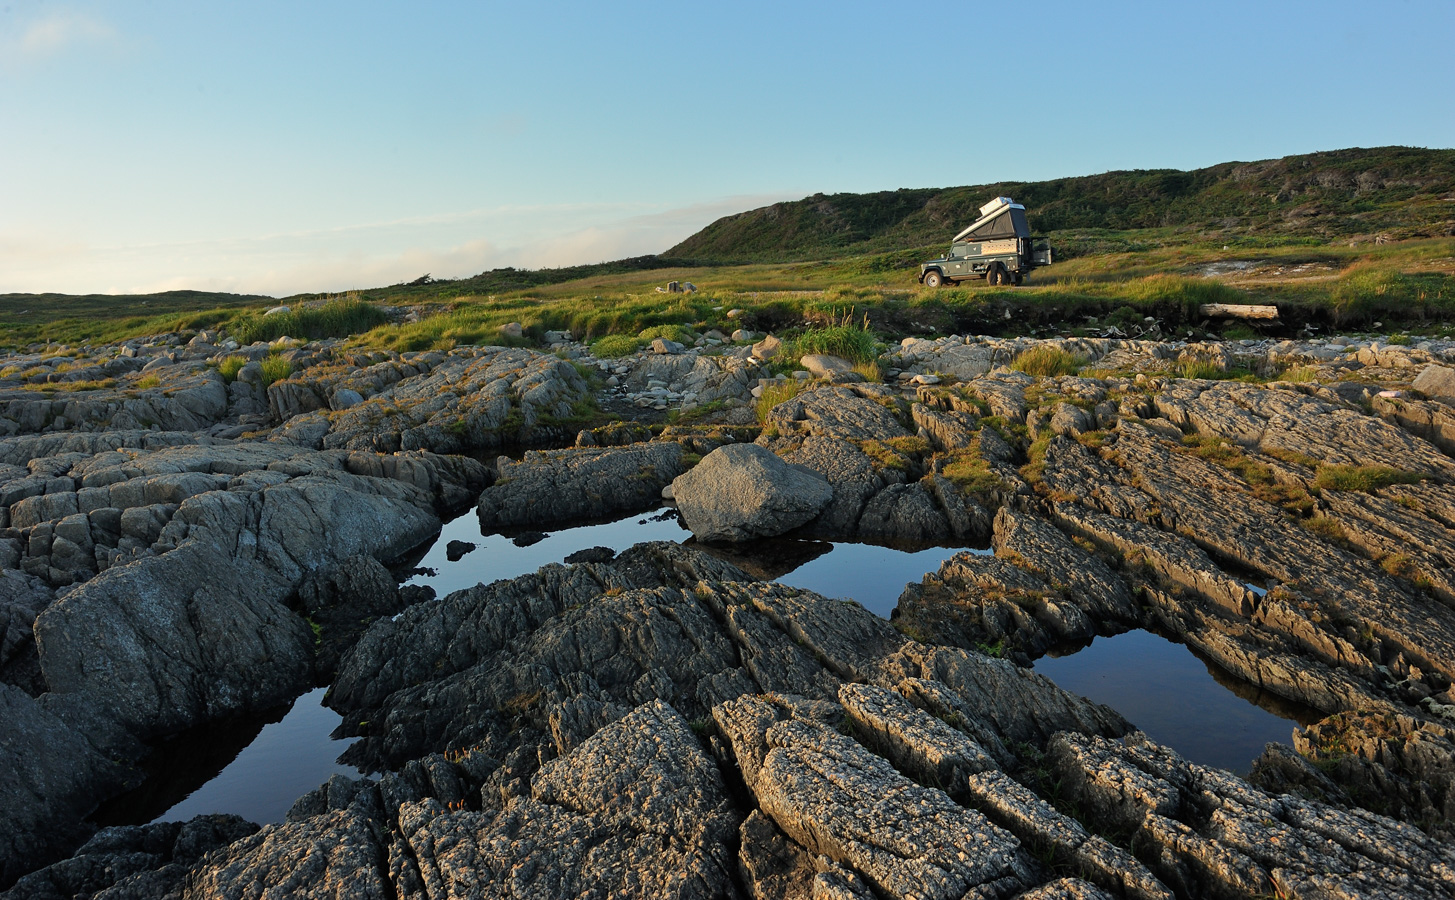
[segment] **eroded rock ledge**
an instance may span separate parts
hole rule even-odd
[[[905,591],[892,624],[851,603],[755,579],[720,558],[677,544],[642,544],[609,560],[563,565],[430,601],[396,590],[380,565],[438,532],[440,511],[473,503],[495,525],[538,524],[644,505],[699,454],[752,435],[623,429],[493,469],[427,451],[498,446],[527,422],[554,428],[585,388],[568,362],[518,349],[344,359],[327,348],[293,349],[299,374],[262,392],[248,377],[227,385],[206,366],[207,341],[178,346],[166,363],[105,362],[120,394],[72,409],[20,393],[7,408],[17,436],[0,441],[0,717],[0,866],[7,897],[237,897],[265,895],[338,897],[629,896],[796,898],[1455,897],[1455,793],[1452,461],[1445,451],[1449,406],[1408,389],[1438,350],[1267,348],[1247,363],[1305,365],[1315,381],[1256,384],[1175,378],[1179,361],[1207,361],[1220,349],[1124,341],[1077,342],[1104,377],[1037,378],[997,367],[1029,342],[941,341],[903,344],[895,362],[922,386],[817,384],[770,412],[756,449],[829,490],[794,535],[990,545],[993,553],[961,554]],[[126,785],[146,740],[277,701],[326,678],[367,779],[336,778],[299,800],[284,823],[259,827],[225,817],[96,831],[83,818],[96,801]],[[1140,626],[1176,636],[1246,681],[1315,709],[1326,718],[1296,735],[1296,752],[1271,745],[1247,780],[1185,761],[1109,710],[1067,693],[1021,665],[1049,649]],[[726,397],[750,385],[747,367],[687,362]],[[143,366],[164,385],[137,406]],[[630,490],[580,492],[605,478]],[[232,441],[254,425],[270,439]]]

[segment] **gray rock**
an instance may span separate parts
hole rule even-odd
[[[648,509],[660,503],[662,489],[682,472],[682,449],[676,442],[651,442],[604,448],[588,448],[528,453],[520,462],[502,461],[496,483],[482,492],[477,509],[482,528],[489,529],[528,525],[552,524],[575,519],[597,518],[621,511]]]
[[[679,354],[685,351],[684,346],[678,342],[669,340],[665,338],[658,337],[652,341],[649,348],[653,353],[660,354]]]
[[[836,356],[821,354],[806,354],[800,360],[800,365],[815,377],[821,378],[831,381],[856,380],[862,380],[862,376],[858,376],[853,370],[853,366],[849,361]]]
[[[714,719],[729,741],[747,784],[764,813],[796,842],[864,875],[875,890],[890,897],[961,898],[979,886],[1027,886],[1020,879],[1027,866],[1017,839],[986,821],[982,815],[953,803],[943,792],[919,786],[848,737],[820,725],[788,717],[764,699],[745,696],[714,709]]]
[[[775,358],[781,350],[782,341],[771,335],[767,336],[752,345],[751,354],[755,359],[764,360]]]
[[[44,689],[44,683],[40,676],[39,661],[33,634],[33,624],[38,614],[54,599],[54,591],[40,579],[12,569],[0,571],[0,681],[17,686],[32,694],[40,694]]]
[[[364,398],[358,391],[350,388],[339,388],[330,397],[330,408],[336,410],[348,409],[362,403]]]
[[[820,476],[788,464],[769,451],[755,445],[727,445],[708,454],[696,467],[671,483],[675,499],[685,523],[699,539],[737,541],[780,535],[809,521],[833,499],[833,487]]]
[[[523,329],[520,323],[516,322],[512,322],[500,326],[500,332],[504,337],[511,338],[521,338],[523,335]]]
[[[1433,398],[1448,399],[1455,398],[1455,369],[1433,364],[1429,364],[1423,368],[1412,384],[1413,389]]]
[[[568,755],[547,764],[531,780],[529,795],[513,799],[501,809],[447,813],[436,800],[402,806],[399,825],[419,865],[424,884],[439,896],[460,896],[472,891],[484,896],[724,898],[737,896],[729,842],[739,823],[715,764],[704,753],[684,718],[661,702],[644,705],[600,731]]]

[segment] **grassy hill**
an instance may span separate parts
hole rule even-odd
[[[0,348],[114,339],[219,326],[240,339],[351,337],[358,345],[416,350],[501,341],[501,325],[518,321],[536,339],[546,330],[568,330],[585,339],[669,326],[782,331],[837,322],[869,323],[881,336],[934,333],[1084,333],[1105,321],[1137,323],[1149,315],[1184,334],[1226,326],[1205,321],[1197,311],[1204,302],[1277,304],[1283,319],[1256,328],[1283,335],[1307,327],[1455,334],[1455,150],[1381,149],[1326,152],[1253,163],[1227,163],[1187,173],[1168,170],[1121,172],[1048,181],[811,197],[723,218],[664,254],[554,270],[496,269],[465,279],[430,279],[333,294],[282,298],[180,291],[142,296],[0,295]],[[918,264],[943,247],[988,198],[1005,194],[1027,204],[1033,229],[1050,236],[1059,260],[1022,287],[1007,289],[976,282],[936,291],[918,285]],[[692,281],[701,290],[689,295],[656,292],[667,280]],[[282,302],[295,312],[263,319],[263,309]]]
[[[1157,230],[1149,239],[1203,239],[1265,246],[1379,233],[1393,239],[1455,235],[1455,151],[1388,147],[1324,152],[1249,163],[1231,162],[1193,171],[1163,170],[1123,171],[1037,182],[1002,182],[964,187],[909,189],[863,194],[818,195],[724,217],[665,252],[664,256],[742,262],[784,262],[870,254],[942,244],[976,217],[978,207],[995,196],[1007,195],[1026,205],[1033,229],[1052,235],[1063,256],[1130,248],[1121,236],[1099,235],[1098,231]]]

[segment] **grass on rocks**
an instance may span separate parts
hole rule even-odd
[[[219,372],[226,383],[231,383],[235,381],[239,372],[248,361],[243,357],[234,355],[224,358],[217,366]]]
[[[312,340],[327,338],[344,338],[367,331],[388,322],[388,316],[374,304],[362,301],[353,296],[330,301],[318,307],[302,307],[271,315],[255,313],[242,316],[228,326],[228,333],[243,346],[259,341],[272,341],[284,336]]]
[[[793,339],[792,354],[798,358],[812,354],[820,354],[840,357],[853,363],[866,365],[874,362],[878,354],[878,341],[866,323],[862,328],[846,324],[809,328]]]
[[[1014,370],[1038,377],[1047,377],[1067,375],[1076,375],[1087,363],[1085,357],[1054,347],[1040,346],[1023,352],[1016,356],[1010,366]]]
[[[261,376],[264,389],[277,381],[285,379],[293,373],[292,364],[283,356],[271,355],[261,361]]]
[[[1321,490],[1372,492],[1384,487],[1397,484],[1413,484],[1424,480],[1425,476],[1417,473],[1381,466],[1361,466],[1323,465],[1318,468],[1313,486]]]
[[[590,345],[590,352],[599,359],[618,358],[631,355],[641,348],[642,343],[637,337],[630,335],[608,335],[593,341]]]
[[[760,423],[767,423],[768,415],[774,407],[795,397],[805,389],[807,383],[794,379],[789,379],[764,386],[761,396],[755,402],[755,412]]]

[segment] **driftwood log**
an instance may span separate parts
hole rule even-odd
[[[1278,310],[1276,306],[1268,305],[1256,305],[1222,304],[1205,304],[1200,306],[1201,315],[1212,318],[1265,319],[1270,320],[1278,318]]]

